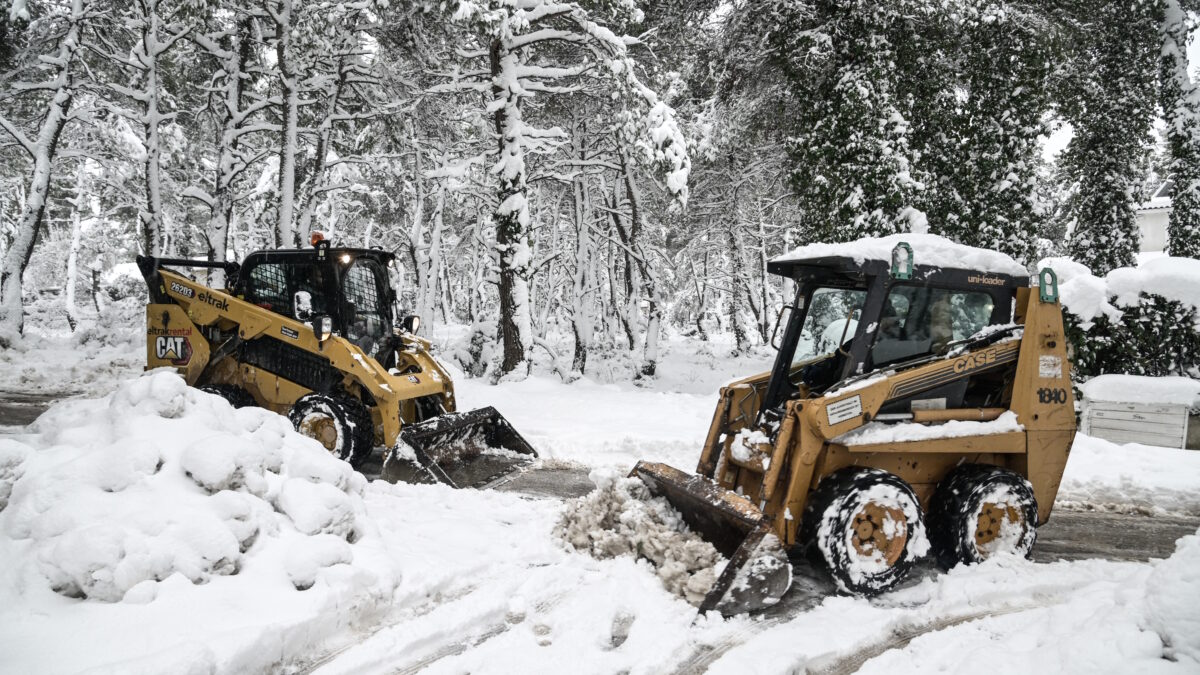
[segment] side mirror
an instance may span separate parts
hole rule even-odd
[[[772,334],[770,342],[773,348],[777,350],[781,347],[778,343],[779,331],[781,325],[785,326],[790,319],[790,315],[796,308],[791,305],[785,305],[779,311]]]
[[[312,318],[312,326],[315,337],[320,342],[326,341],[332,334],[332,328],[333,326],[331,317],[323,315]]]
[[[293,298],[293,315],[299,321],[308,321],[312,319],[312,301],[311,294],[306,291],[295,291]]]

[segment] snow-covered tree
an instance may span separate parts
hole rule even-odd
[[[1162,48],[1160,65],[1161,105],[1166,124],[1169,174],[1173,181],[1173,191],[1168,230],[1168,251],[1171,255],[1200,258],[1200,87],[1189,75],[1186,49],[1188,37],[1195,26],[1195,18],[1187,13],[1180,0],[1166,0],[1162,26]],[[1200,9],[1190,2],[1188,9],[1194,12]]]
[[[1039,136],[1048,132],[1044,121],[1050,104],[1049,77],[1056,54],[1053,49],[1055,31],[1047,16],[1034,7],[1004,1],[965,6],[942,22],[947,36],[940,59],[935,50],[925,49],[912,56],[911,73],[935,70],[941,77],[909,77],[919,83],[934,83],[934,90],[916,93],[918,146],[931,176],[925,198],[931,230],[965,244],[1006,252],[1021,261],[1033,262],[1036,242],[1047,216],[1037,196],[1042,162]]]
[[[253,14],[243,12],[232,15],[208,16],[208,24],[189,33],[188,38],[197,45],[199,53],[215,62],[210,81],[202,85],[209,95],[205,116],[212,128],[215,140],[209,177],[194,173],[194,183],[185,190],[184,195],[203,203],[209,212],[204,232],[208,260],[227,261],[230,247],[230,231],[236,204],[248,195],[239,192],[239,182],[250,167],[264,159],[269,153],[256,144],[256,137],[279,128],[262,117],[262,112],[272,104],[271,98],[262,95],[250,96],[248,91],[257,67],[256,40],[257,24]],[[219,275],[214,283],[222,283]]]
[[[617,103],[623,138],[637,140],[633,148],[647,164],[658,164],[665,170],[667,188],[680,203],[686,202],[689,162],[683,137],[676,124],[674,111],[640,80],[629,48],[637,40],[617,35],[579,3],[542,0],[495,1],[487,3],[463,2],[456,9],[455,18],[474,27],[474,43],[457,51],[464,63],[436,92],[475,91],[491,97],[486,106],[492,117],[497,144],[492,169],[497,178],[497,203],[493,216],[496,246],[499,256],[500,334],[503,345],[501,373],[528,373],[535,341],[529,280],[536,266],[529,240],[530,217],[529,188],[530,162],[561,150],[570,138],[561,126],[537,126],[526,121],[527,108],[535,106],[536,96],[554,97],[604,85]],[[629,19],[630,5],[613,5],[608,18],[618,21]]]
[[[86,79],[86,73],[79,63],[89,22],[96,17],[93,0],[72,0],[68,3],[49,3],[40,9],[46,13],[30,17],[23,3],[12,6],[25,14],[21,18],[29,22],[23,33],[19,69],[0,76],[5,98],[20,98],[19,105],[5,105],[23,113],[22,119],[0,114],[0,128],[12,144],[25,155],[29,165],[28,174],[22,193],[21,213],[15,224],[15,231],[0,263],[0,344],[13,340],[23,332],[22,278],[34,249],[47,205],[56,155],[65,126],[80,116],[80,110],[72,108],[80,87]]]
[[[1075,127],[1075,135],[1059,160],[1076,189],[1067,208],[1073,226],[1069,246],[1070,255],[1101,275],[1117,267],[1133,265],[1141,241],[1134,211],[1141,200],[1142,171],[1149,151],[1159,47],[1160,5],[1153,0],[1118,3],[1097,0],[1081,3],[1077,27],[1070,35],[1073,46],[1059,103],[1064,117]]]
[[[800,3],[780,9],[793,17],[776,29],[776,47],[783,52],[790,83],[797,90],[792,100],[796,103],[787,146],[792,162],[792,180],[807,221],[822,239],[849,240],[866,235],[902,232],[923,221],[916,208],[927,179],[918,166],[911,143],[912,121],[906,116],[898,88],[897,55],[903,41],[915,38],[926,12],[923,2],[878,3],[867,0],[845,2],[815,2],[811,8]]]
[[[144,200],[138,214],[142,250],[148,254],[162,254],[166,245],[168,224],[166,219],[163,192],[165,180],[162,165],[163,141],[162,126],[175,120],[176,114],[164,108],[165,87],[163,81],[168,53],[174,45],[190,31],[191,27],[178,18],[179,6],[169,7],[164,0],[134,0],[126,15],[117,15],[106,27],[103,54],[129,76],[128,80],[110,79],[107,84],[119,97],[133,103],[131,107],[112,105],[113,111],[136,123],[140,132]],[[115,38],[126,32],[128,46]]]

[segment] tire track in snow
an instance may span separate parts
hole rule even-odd
[[[731,649],[745,642],[754,636],[792,619],[798,614],[811,610],[834,592],[832,585],[821,577],[807,562],[793,559],[793,585],[778,604],[763,613],[761,620],[746,624],[725,635],[715,642],[699,645],[670,671],[671,675],[689,675],[705,671],[710,665]]]
[[[870,638],[796,663],[796,672],[811,675],[848,675],[858,671],[867,661],[893,649],[902,649],[918,637],[972,621],[1049,607],[1064,602],[1076,586],[1027,590],[1039,601],[1013,605],[999,595],[995,603],[968,613],[946,615],[924,620],[907,617],[899,618],[883,638]],[[686,675],[703,672],[732,649],[746,643],[755,636],[795,619],[797,615],[812,609],[834,593],[831,588],[822,587],[819,576],[800,576],[802,585],[800,597],[789,600],[791,591],[780,607],[762,620],[736,629],[715,642],[699,646],[686,658],[671,669],[671,675]],[[925,605],[891,605],[872,602],[882,608],[914,611]],[[808,574],[817,574],[809,569]]]
[[[525,616],[518,620],[511,620],[507,615],[507,608],[498,610],[504,613],[503,618],[491,620],[481,631],[476,631],[464,638],[453,639],[437,648],[431,653],[411,663],[389,671],[398,675],[413,675],[446,658],[459,655],[505,633],[513,627],[524,622]],[[553,608],[565,597],[565,593],[560,593],[533,604],[534,612],[541,613]]]
[[[942,617],[928,621],[894,626],[882,640],[861,643],[851,647],[853,653],[846,655],[842,649],[836,654],[818,656],[805,664],[803,672],[809,675],[851,675],[863,667],[868,661],[894,649],[902,649],[918,637],[977,620],[1034,610],[1052,606],[1058,602],[1046,602],[989,610],[983,610],[966,614]]]
[[[431,598],[405,611],[397,618],[383,622],[361,632],[356,640],[320,656],[314,660],[302,665],[294,672],[298,675],[310,675],[366,642],[383,631],[426,615],[446,604],[456,602],[479,589],[477,585],[469,585],[446,593],[437,593]]]

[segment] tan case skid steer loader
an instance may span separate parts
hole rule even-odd
[[[256,251],[239,264],[138,256],[137,263],[149,287],[150,303],[147,307],[147,368],[174,367],[194,386],[223,396],[235,406],[256,405],[288,416],[298,430],[358,468],[379,444],[386,448],[381,476],[389,481],[441,482],[460,487],[485,487],[531,461],[537,453],[494,407],[457,414],[453,383],[445,369],[429,352],[430,343],[415,334],[419,319],[400,315],[387,273],[394,255],[377,249],[333,248],[315,237],[312,249]],[[228,288],[212,288],[168,268],[204,268],[221,275]]]
[[[694,475],[657,463],[640,462],[631,473],[678,509],[689,526],[730,560],[699,609],[731,614],[775,604],[792,581],[789,554],[805,554],[845,592],[874,595],[902,580],[913,561],[931,551],[942,566],[980,561],[1000,551],[1028,555],[1038,527],[1049,517],[1075,431],[1074,401],[1055,274],[1043,269],[1034,288],[1020,266],[1006,257],[1005,273],[914,264],[914,248],[893,238],[860,241],[893,250],[871,259],[824,255],[773,260],[768,270],[792,279],[798,286],[789,317],[780,321],[781,337],[774,369],[724,386]],[[952,243],[925,234],[924,242],[954,247]],[[963,247],[966,261],[975,253],[997,254]]]

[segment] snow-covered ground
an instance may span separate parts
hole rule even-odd
[[[875,599],[818,596],[795,611],[728,619],[695,617],[695,608],[667,590],[648,564],[625,557],[602,560],[566,550],[552,534],[564,503],[506,492],[367,483],[290,430],[285,420],[260,410],[230,410],[222,401],[182,387],[172,374],[156,373],[117,385],[115,377],[137,378],[136,370],[113,367],[95,376],[115,393],[59,403],[30,428],[0,435],[0,440],[0,609],[0,672],[259,672],[263,671],[487,673],[832,672],[1095,672],[1200,672],[1200,536],[1186,537],[1170,559],[1144,563],[1091,560],[1045,564],[1006,558],[940,575],[924,568],[910,585]],[[464,406],[496,405],[551,463],[624,470],[641,458],[692,469],[716,400],[716,386],[753,368],[751,359],[727,360],[719,349],[672,343],[661,380],[646,388],[541,377],[495,386],[458,377],[458,398]],[[1058,507],[1200,516],[1200,453],[1112,443],[1080,436],[1071,452]]]

